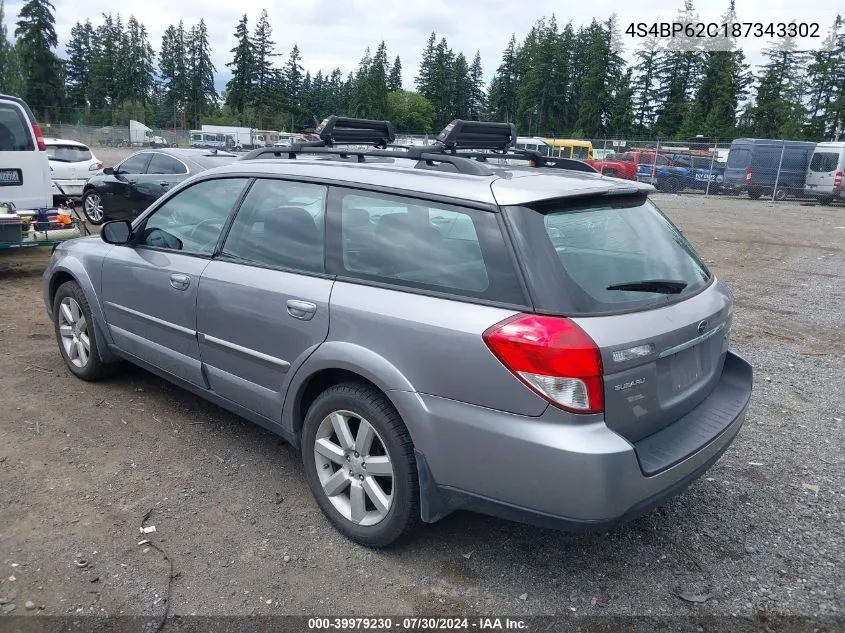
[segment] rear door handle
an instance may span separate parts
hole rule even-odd
[[[186,290],[190,286],[191,276],[184,274],[174,273],[170,275],[170,284],[174,289],[181,290]]]
[[[169,187],[170,183],[168,182],[162,182],[159,184],[163,187]]]
[[[313,303],[300,300],[288,300],[286,304],[288,313],[295,318],[303,320],[310,320],[316,312],[317,306]]]

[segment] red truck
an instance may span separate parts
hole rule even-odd
[[[612,177],[631,180],[637,180],[637,164],[653,164],[655,152],[646,150],[635,150],[622,153],[609,154],[605,159],[591,159],[583,161],[590,165],[603,174]],[[663,155],[658,155],[658,165],[670,163]]]

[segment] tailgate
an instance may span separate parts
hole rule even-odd
[[[684,301],[661,308],[604,317],[574,319],[593,339],[601,349],[604,374],[605,418],[607,426],[634,443],[672,424],[701,403],[713,390],[720,378],[727,350],[731,315],[729,293],[720,283],[715,282],[702,292]]]

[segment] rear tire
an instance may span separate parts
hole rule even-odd
[[[833,198],[832,196],[828,197],[822,197],[818,199],[818,203],[821,205],[828,206],[832,204]]]
[[[74,281],[68,281],[61,285],[56,292],[53,303],[53,314],[54,330],[61,355],[68,369],[81,380],[95,381],[112,372],[114,365],[104,363],[100,358],[99,347],[101,343],[98,339],[89,304],[80,286]]]
[[[784,201],[787,197],[787,189],[782,187],[778,187],[774,193],[774,199],[778,201]]]
[[[351,540],[370,547],[387,547],[413,531],[420,519],[418,475],[412,440],[399,414],[383,394],[366,384],[351,382],[332,386],[317,397],[306,415],[302,431],[302,457],[307,481],[323,513],[339,532]]]
[[[609,169],[602,172],[602,175],[614,178],[618,178],[618,172],[613,169]]]
[[[663,183],[662,188],[666,193],[678,193],[680,186],[678,179],[674,177],[671,177],[666,179]]]
[[[750,199],[755,200],[759,199],[762,195],[762,191],[758,189],[749,189],[748,191],[748,195]]]

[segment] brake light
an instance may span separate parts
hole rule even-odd
[[[833,188],[837,188],[841,187],[843,178],[843,171],[839,171],[835,173]]]
[[[94,164],[93,164],[89,167],[89,171],[97,171],[103,168],[103,164],[102,162],[98,162]]]
[[[603,393],[603,373],[600,352],[596,344],[578,325],[566,318],[524,314],[518,314],[494,325],[484,332],[483,338],[489,349],[506,368],[542,397],[554,405],[573,413],[599,413],[604,410]]]
[[[745,177],[745,182],[747,183],[751,182],[752,178],[752,169],[747,167]]]
[[[35,137],[38,150],[41,151],[46,151],[46,145],[42,133],[38,124],[33,122],[32,127],[33,133]]]

